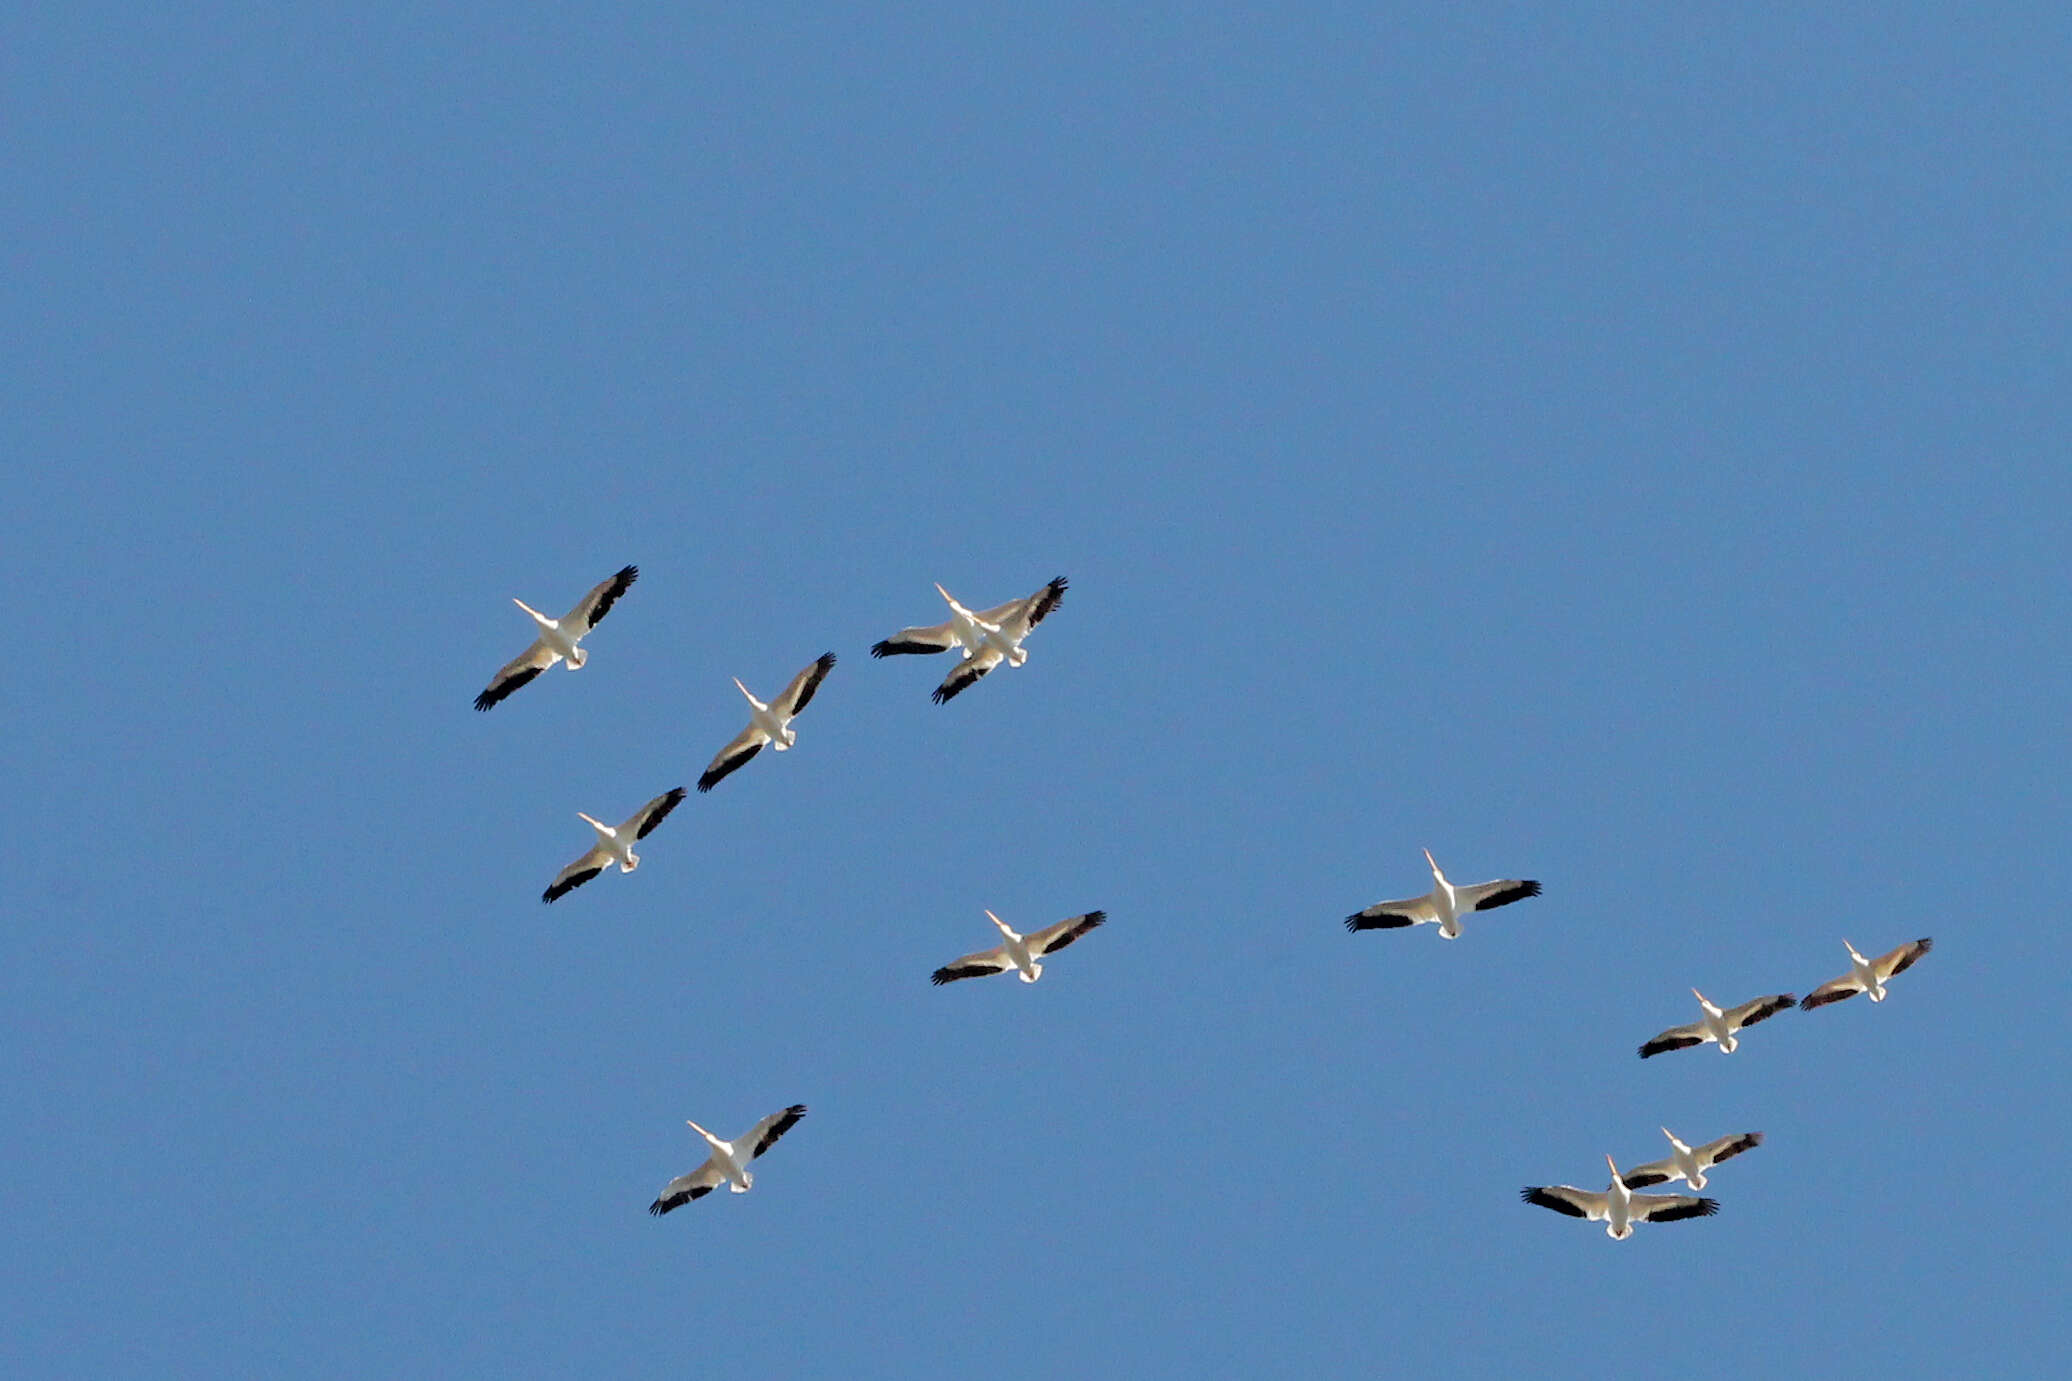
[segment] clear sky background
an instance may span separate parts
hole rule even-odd
[[[6,17],[0,438],[7,485],[0,1044],[0,1371],[25,1376],[1335,1375],[2016,1375],[2065,1356],[2064,1019],[2072,21],[2062,6],[1336,6],[580,6],[38,6]],[[542,907],[538,894],[590,832],[695,775],[745,720],[730,675],[767,694],[823,650],[841,658],[786,755],[765,754],[649,837],[642,867]],[[1607,1239],[1516,1194],[1662,1155],[1661,1123],[1692,1140],[1761,1129],[1767,1145],[1718,1172],[1718,1217]],[[934,707],[947,659],[872,662],[870,642],[942,612],[930,582],[991,605],[1062,573],[1072,589],[1015,669]],[[1636,1044],[1716,998],[1809,990],[1867,950],[1936,938],[1888,1001],[1778,1016],[1742,1045],[1638,1061]],[[555,669],[486,716],[468,703],[531,631],[511,596],[556,612],[625,562],[642,568],[575,676]],[[1467,927],[1348,936],[1347,911],[1425,889],[1424,846],[1459,879],[1538,877],[1546,893]],[[648,1200],[703,1156],[686,1117],[731,1135],[792,1101],[812,1112],[759,1166],[758,1186],[652,1219]],[[933,967],[988,942],[987,906],[1027,929],[1096,906],[1111,918],[1028,987],[1005,979],[930,988]]]

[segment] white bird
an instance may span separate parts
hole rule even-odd
[[[1071,917],[1025,935],[1018,934],[988,909],[985,913],[1003,936],[1006,943],[992,949],[967,955],[935,970],[931,977],[932,984],[940,985],[961,979],[988,976],[1014,969],[1025,983],[1034,983],[1044,971],[1040,959],[1065,947],[1105,921],[1105,911],[1097,910]]]
[[[801,670],[772,702],[766,705],[758,699],[735,677],[734,683],[751,706],[751,720],[747,728],[720,751],[697,781],[698,791],[705,792],[750,760],[768,743],[780,752],[788,750],[796,741],[796,731],[789,727],[790,721],[805,709],[837,659],[831,651]]]
[[[1647,1059],[1657,1054],[1717,1041],[1723,1054],[1730,1054],[1739,1046],[1735,1032],[1795,1006],[1797,995],[1787,993],[1761,997],[1728,1009],[1722,1009],[1692,987],[1704,1014],[1699,1022],[1667,1029],[1639,1047],[1640,1058]]]
[[[1662,1131],[1673,1147],[1670,1157],[1638,1167],[1622,1176],[1627,1189],[1637,1189],[1681,1179],[1694,1191],[1705,1189],[1707,1182],[1706,1171],[1716,1164],[1760,1145],[1764,1139],[1762,1133],[1752,1132],[1726,1136],[1695,1148],[1686,1144],[1664,1126]]]
[[[694,1121],[686,1122],[711,1148],[712,1153],[700,1167],[669,1182],[648,1209],[651,1214],[660,1216],[727,1183],[732,1193],[746,1193],[755,1182],[747,1164],[763,1154],[808,1112],[805,1105],[794,1105],[761,1119],[747,1134],[731,1142],[719,1139]]]
[[[1860,992],[1867,992],[1873,1002],[1882,1002],[1887,995],[1885,984],[1892,978],[1912,965],[1932,948],[1932,938],[1922,938],[1897,948],[1873,960],[1867,960],[1845,940],[1851,961],[1851,972],[1823,984],[1809,994],[1800,1005],[1808,1010],[1852,997]]]
[[[474,701],[476,711],[487,711],[558,661],[566,660],[569,670],[581,669],[587,659],[587,652],[578,645],[581,639],[604,618],[619,598],[638,577],[638,568],[628,564],[607,580],[592,588],[567,615],[558,620],[548,618],[518,599],[513,601],[533,619],[540,632],[530,647],[499,670],[488,687]]]
[[[621,825],[613,828],[579,811],[578,816],[591,825],[598,837],[595,845],[561,871],[543,893],[542,901],[551,903],[597,876],[616,860],[622,872],[635,871],[640,861],[633,848],[635,842],[645,838],[686,796],[685,788],[679,787],[651,800]]]
[[[1441,937],[1452,940],[1461,934],[1460,917],[1471,912],[1489,910],[1541,894],[1541,885],[1537,880],[1505,879],[1458,887],[1447,879],[1427,848],[1424,853],[1436,883],[1434,890],[1422,897],[1378,903],[1347,917],[1344,923],[1349,932],[1385,928],[1402,928],[1436,921]]]
[[[1686,1195],[1635,1195],[1627,1187],[1608,1153],[1605,1158],[1611,1170],[1611,1180],[1605,1193],[1585,1191],[1566,1185],[1527,1187],[1521,1191],[1523,1201],[1580,1219],[1605,1221],[1607,1235],[1617,1241],[1628,1238],[1637,1222],[1665,1222],[1717,1214],[1717,1200]]]
[[[1037,624],[1061,602],[1068,583],[1061,575],[1030,596],[975,613],[954,599],[938,582],[935,587],[951,609],[951,619],[939,625],[908,628],[871,646],[872,657],[908,654],[928,654],[959,648],[963,658],[932,694],[935,703],[943,704],[1004,661],[1013,668],[1025,664],[1028,654],[1022,643]]]

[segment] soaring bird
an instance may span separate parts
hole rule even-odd
[[[736,677],[734,683],[751,706],[751,719],[747,728],[721,749],[697,781],[698,791],[709,792],[717,783],[749,761],[768,743],[780,752],[788,750],[796,741],[797,734],[789,722],[804,710],[835,663],[836,656],[830,651],[798,672],[782,692],[767,705],[756,698]]]
[[[930,981],[936,985],[1015,970],[1024,983],[1034,983],[1044,970],[1040,959],[1069,945],[1105,921],[1105,911],[1096,910],[1069,918],[1025,935],[1016,932],[988,909],[985,913],[1004,938],[1005,943],[992,949],[967,955],[935,970]]]
[[[1867,960],[1845,940],[1851,961],[1851,972],[1817,987],[1803,1000],[1802,1007],[1808,1010],[1852,997],[1861,992],[1867,992],[1873,1002],[1882,1002],[1887,995],[1886,983],[1893,977],[1907,969],[1932,948],[1932,938],[1922,938],[1897,948],[1873,960]]]
[[[608,579],[593,587],[566,616],[558,620],[548,618],[519,600],[513,600],[538,625],[539,633],[530,647],[499,670],[487,688],[478,695],[473,706],[478,711],[487,711],[558,661],[566,660],[569,670],[581,669],[587,659],[587,652],[578,645],[581,639],[604,618],[619,598],[638,577],[638,568],[628,564]]]
[[[1378,903],[1347,917],[1344,923],[1349,932],[1385,928],[1402,928],[1436,921],[1441,937],[1452,940],[1461,934],[1460,918],[1469,912],[1489,910],[1541,894],[1541,885],[1537,880],[1505,879],[1458,887],[1447,879],[1427,848],[1424,853],[1436,884],[1433,890],[1422,897]]]
[[[600,874],[615,860],[623,873],[633,871],[641,862],[633,848],[635,842],[645,838],[686,796],[685,788],[678,787],[651,800],[621,825],[613,828],[579,811],[578,816],[591,825],[597,836],[597,842],[583,855],[563,869],[543,893],[542,901],[551,903]]]
[[[748,1133],[730,1142],[719,1139],[694,1121],[686,1122],[711,1147],[711,1155],[698,1168],[669,1182],[648,1209],[651,1214],[660,1216],[727,1183],[732,1193],[746,1193],[755,1181],[747,1165],[765,1152],[807,1113],[806,1105],[794,1105],[761,1119]]]
[[[1025,664],[1028,653],[1022,645],[1031,631],[1061,602],[1068,583],[1061,575],[1028,597],[975,613],[961,604],[938,583],[935,587],[950,608],[951,618],[943,624],[908,628],[871,646],[873,657],[909,654],[930,654],[959,647],[963,658],[931,695],[935,703],[945,703],[1004,661],[1013,668]]]
[[[1726,1136],[1694,1148],[1682,1141],[1664,1126],[1661,1130],[1672,1146],[1672,1156],[1635,1168],[1622,1177],[1627,1188],[1636,1190],[1682,1178],[1693,1191],[1705,1189],[1707,1182],[1706,1171],[1719,1162],[1740,1154],[1762,1144],[1763,1133],[1750,1132]]]
[[[1717,1200],[1683,1195],[1633,1195],[1609,1155],[1605,1156],[1612,1175],[1606,1192],[1589,1192],[1565,1185],[1525,1187],[1521,1192],[1523,1201],[1577,1218],[1606,1221],[1606,1234],[1615,1240],[1623,1240],[1631,1235],[1635,1222],[1665,1222],[1717,1214]]]
[[[1639,1047],[1639,1056],[1644,1059],[1666,1052],[1717,1041],[1723,1054],[1731,1054],[1738,1046],[1736,1034],[1740,1029],[1764,1020],[1796,1005],[1797,995],[1786,993],[1761,997],[1728,1009],[1721,1009],[1693,987],[1691,992],[1699,1000],[1703,1014],[1699,1022],[1667,1029]]]

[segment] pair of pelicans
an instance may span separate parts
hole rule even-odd
[[[1605,1222],[1608,1236],[1624,1241],[1638,1222],[1665,1222],[1716,1214],[1718,1200],[1690,1195],[1634,1194],[1633,1190],[1681,1179],[1694,1191],[1705,1188],[1707,1170],[1762,1143],[1761,1132],[1736,1133],[1693,1148],[1663,1126],[1672,1155],[1622,1174],[1608,1153],[1606,1160],[1612,1176],[1605,1192],[1593,1192],[1566,1185],[1525,1187],[1523,1201],[1574,1217]],[[1765,996],[1724,1010],[1693,988],[1704,1014],[1698,1022],[1667,1029],[1639,1047],[1640,1058],[1714,1042],[1725,1055],[1738,1048],[1738,1031],[1796,1005],[1809,1010],[1867,992],[1875,1004],[1887,997],[1886,983],[1932,949],[1932,939],[1924,937],[1869,960],[1845,940],[1851,971],[1818,987],[1802,1001],[1788,993]],[[1425,856],[1435,881],[1434,890],[1422,897],[1379,903],[1345,918],[1348,932],[1436,923],[1443,938],[1459,938],[1461,916],[1498,907],[1541,894],[1540,882],[1526,879],[1503,879],[1466,886],[1451,884],[1427,849]]]
[[[873,657],[961,650],[961,659],[932,694],[933,702],[943,705],[998,666],[1020,667],[1028,660],[1023,640],[1061,601],[1068,582],[1059,576],[1030,596],[981,611],[967,609],[938,584],[935,588],[949,606],[950,618],[941,624],[907,628],[871,647]],[[558,662],[579,670],[589,657],[580,644],[638,578],[638,568],[629,564],[590,590],[563,618],[553,619],[514,599],[539,629],[530,647],[502,667],[473,703],[477,712],[490,709]],[[749,725],[718,752],[696,784],[705,793],[768,746],[783,753],[797,741],[791,723],[808,705],[837,660],[829,652],[803,668],[771,702],[759,701],[737,677],[733,681],[752,709]],[[749,1166],[807,1113],[802,1103],[769,1115],[733,1142],[720,1139],[695,1122],[687,1122],[712,1151],[701,1167],[668,1183],[649,1209],[662,1215],[727,1183],[733,1192],[746,1192],[754,1182]],[[1024,982],[1034,982],[1042,972],[1041,958],[1067,946],[1105,921],[1105,912],[1093,910],[1022,936],[988,910],[986,914],[1004,938],[1000,946],[965,956],[933,972],[934,984],[1016,970]],[[577,812],[596,834],[596,844],[558,874],[542,895],[550,904],[618,863],[621,872],[633,872],[640,862],[633,845],[645,839],[687,796],[680,786],[653,799],[616,827]]]

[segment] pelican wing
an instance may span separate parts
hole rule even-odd
[[[1061,576],[1055,578],[1034,594],[978,613],[975,617],[981,622],[997,625],[1011,638],[1023,637],[1047,616],[1061,601],[1069,583]]]
[[[699,792],[709,792],[717,783],[752,759],[769,740],[762,731],[752,723],[719,752],[696,782]]]
[[[1932,938],[1923,938],[1899,947],[1875,960],[1872,967],[1881,984],[1907,969],[1932,948]]]
[[[650,801],[620,827],[620,832],[632,831],[636,840],[646,838],[659,824],[686,796],[685,788],[678,787]]]
[[[527,650],[503,666],[474,701],[476,711],[487,711],[554,664],[559,658],[559,654],[550,649],[543,640],[536,639]]]
[[[1865,990],[1852,971],[1815,989],[1803,999],[1800,1005],[1803,1010],[1810,1010],[1852,997]]]
[[[1003,659],[1003,654],[989,643],[973,657],[959,663],[932,694],[931,699],[938,704],[944,704],[996,667]]]
[[[894,655],[938,653],[959,646],[949,621],[933,626],[905,628],[890,638],[881,640],[871,647],[870,652],[875,659]]]
[[[1096,910],[1041,928],[1023,938],[1032,958],[1040,958],[1062,949],[1105,922],[1105,910]]]
[[[1385,928],[1401,928],[1423,923],[1436,923],[1439,915],[1429,895],[1417,898],[1377,903],[1346,918],[1345,925],[1349,932]]]
[[[1640,1057],[1646,1059],[1658,1054],[1702,1044],[1709,1038],[1701,1023],[1668,1028],[1638,1048]]]
[[[1654,1222],[1665,1222],[1698,1217],[1711,1216],[1718,1212],[1718,1200],[1687,1195],[1643,1195],[1634,1195],[1630,1211],[1635,1220]]]
[[[837,660],[835,654],[828,652],[798,672],[771,706],[772,712],[785,719],[796,716],[807,706]]]
[[[969,954],[935,970],[931,976],[931,983],[938,986],[958,980],[992,975],[1012,969],[1013,965],[1004,945],[990,950]]]
[[[1722,1015],[1730,1032],[1750,1026],[1797,1005],[1798,999],[1795,994],[1785,993],[1761,997],[1726,1010]]]
[[[1726,1136],[1708,1143],[1695,1149],[1694,1155],[1701,1169],[1708,1169],[1715,1164],[1743,1153],[1760,1145],[1764,1138],[1762,1133],[1750,1132]]]
[[[737,1144],[747,1148],[749,1160],[761,1156],[807,1113],[806,1105],[792,1105],[782,1111],[762,1118]]]
[[[1668,1182],[1681,1177],[1681,1172],[1672,1157],[1636,1167],[1622,1174],[1623,1182],[1629,1190],[1638,1189]]]
[[[606,580],[593,587],[561,622],[581,633],[595,627],[608,613],[617,601],[638,577],[637,566],[627,565]]]
[[[601,844],[593,847],[578,859],[562,869],[542,895],[543,902],[551,903],[597,876],[608,866],[611,860],[610,854]]]
[[[1487,911],[1541,894],[1541,884],[1535,880],[1506,879],[1487,882],[1455,889],[1461,911]]]
[[[713,1191],[725,1180],[716,1157],[711,1157],[697,1169],[669,1182],[648,1209],[651,1214],[659,1216]]]
[[[1608,1194],[1586,1191],[1564,1185],[1555,1186],[1525,1187],[1521,1192],[1522,1201],[1574,1217],[1588,1219],[1604,1219],[1609,1213]]]

